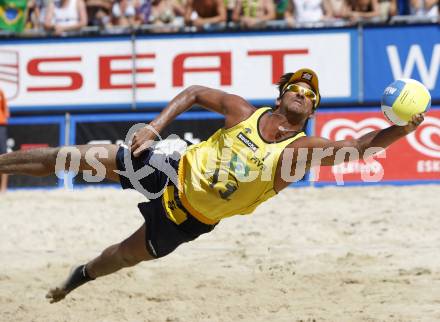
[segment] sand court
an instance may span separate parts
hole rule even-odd
[[[139,265],[99,279],[76,290],[60,303],[50,305],[45,298],[46,291],[65,277],[72,265],[83,263],[99,254],[102,249],[125,238],[141,225],[144,220],[135,206],[144,199],[139,193],[112,189],[91,189],[75,191],[13,191],[0,196],[0,286],[0,321],[149,321],[153,322],[238,321],[440,321],[440,200],[440,185],[399,187],[343,187],[287,189],[257,209],[253,216],[235,216],[220,223],[211,233],[181,247],[168,257]]]

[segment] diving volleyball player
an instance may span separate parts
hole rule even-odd
[[[87,161],[87,154],[95,145],[75,146],[80,156],[79,171],[94,170],[99,162],[106,167],[106,178],[120,182],[123,188],[141,188],[153,193],[164,192],[157,198],[138,205],[146,222],[127,239],[106,249],[96,258],[73,269],[64,282],[49,291],[46,297],[53,303],[61,300],[74,289],[94,279],[140,263],[166,256],[181,244],[195,239],[202,234],[209,232],[224,218],[234,215],[251,213],[260,204],[290,185],[300,163],[308,170],[313,164],[312,152],[319,148],[326,153],[321,154],[320,165],[329,166],[348,160],[345,154],[338,160],[338,152],[353,148],[361,159],[369,148],[384,148],[413,131],[423,120],[423,115],[417,115],[405,126],[391,126],[385,129],[373,131],[356,139],[333,141],[318,137],[307,137],[304,132],[307,122],[313,115],[320,102],[320,96],[317,76],[311,69],[302,69],[292,73],[283,74],[278,84],[279,94],[274,108],[256,108],[239,96],[201,86],[191,86],[179,93],[149,125],[138,130],[132,139],[131,150],[114,145],[100,145],[107,152],[95,155],[94,162]],[[156,148],[149,146],[156,136],[180,114],[190,109],[194,104],[224,115],[226,124],[205,141],[188,147],[179,158],[169,159],[161,165],[174,169],[178,179],[167,176],[164,171],[154,170],[136,184],[128,177],[123,175],[129,169],[139,170],[156,157]],[[45,148],[0,155],[0,174],[21,174],[37,176],[46,176],[55,173],[57,160],[67,160],[63,166],[68,170],[74,159],[68,148]],[[300,153],[305,150],[307,154],[300,159]]]

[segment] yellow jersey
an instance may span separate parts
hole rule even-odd
[[[259,122],[263,115],[273,109],[269,108],[262,108],[257,110],[247,119],[228,129],[223,128],[214,133],[209,139],[198,144],[189,147],[180,160],[178,171],[179,179],[179,192],[175,191],[173,186],[169,186],[165,191],[163,198],[163,203],[169,218],[178,224],[186,220],[186,212],[176,206],[174,200],[177,194],[179,202],[190,214],[203,223],[212,225],[229,216],[240,214],[249,214],[260,204],[276,194],[273,187],[278,161],[284,149],[292,142],[301,137],[305,136],[305,132],[300,132],[294,136],[281,141],[272,143],[264,140],[259,131]]]

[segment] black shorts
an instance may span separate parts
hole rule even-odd
[[[169,219],[162,203],[162,198],[160,192],[168,185],[174,184],[168,175],[154,167],[157,161],[153,161],[157,154],[153,149],[149,149],[137,158],[131,155],[131,162],[135,171],[137,171],[146,165],[150,165],[155,171],[139,181],[142,188],[151,193],[160,196],[155,199],[152,199],[148,202],[139,203],[138,207],[146,223],[146,245],[149,252],[152,256],[157,258],[165,256],[173,251],[181,244],[195,239],[202,234],[212,231],[216,225],[207,225],[199,221],[190,215],[185,221],[178,225]],[[125,171],[126,167],[124,157],[125,153],[131,153],[125,148],[121,147],[118,151],[116,160],[118,170]],[[120,182],[123,189],[135,189],[133,183],[126,177],[120,175]],[[171,166],[177,175],[179,158],[174,156],[174,158],[167,158],[163,161]]]
[[[7,130],[6,126],[2,125],[0,125],[0,154],[3,154],[7,152]]]

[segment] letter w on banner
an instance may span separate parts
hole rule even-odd
[[[407,78],[412,78],[416,69],[419,72],[422,83],[431,91],[435,88],[439,70],[440,62],[440,44],[436,44],[433,48],[431,61],[428,69],[428,65],[420,45],[415,44],[410,47],[406,61],[400,62],[400,60],[397,46],[393,45],[387,46],[387,52],[391,67],[394,79]],[[402,66],[403,62],[404,62],[404,66]]]

